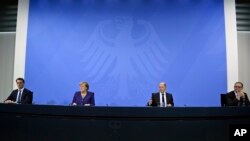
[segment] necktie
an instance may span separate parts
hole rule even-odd
[[[164,94],[162,94],[162,103],[163,107],[165,107],[165,103]]]
[[[21,101],[21,90],[19,90],[18,98],[17,99],[17,103],[20,103]]]

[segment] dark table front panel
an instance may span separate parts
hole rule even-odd
[[[1,128],[0,137],[0,141],[63,141],[79,141],[77,140],[96,141],[106,140],[113,141],[127,141],[131,140],[146,141],[181,141],[185,140],[196,141],[229,141],[229,127],[232,125],[250,125],[250,107],[183,107],[169,108],[141,107],[91,107],[59,106],[37,105],[14,105],[0,104],[0,122]]]

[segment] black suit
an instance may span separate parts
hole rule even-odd
[[[151,98],[152,100],[152,104],[151,105],[147,104],[149,106],[158,106],[160,102],[160,93],[158,92],[156,93],[152,93],[152,97]],[[167,104],[172,104],[170,105],[174,106],[173,98],[172,94],[168,93],[166,93]]]
[[[19,103],[24,104],[32,104],[33,96],[33,92],[25,88],[24,89],[21,96],[21,102]],[[5,101],[7,100],[16,101],[18,93],[18,89],[14,90],[13,90],[9,96]]]
[[[232,91],[226,94],[227,104],[225,105],[230,106],[239,106],[239,105],[241,101],[240,101],[237,99],[234,91]],[[248,97],[246,93],[244,93],[245,97],[245,104],[248,105],[250,104],[249,101]]]

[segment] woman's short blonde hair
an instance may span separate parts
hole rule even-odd
[[[87,89],[88,91],[89,87],[89,84],[86,82],[81,82],[80,81],[79,86],[84,85],[85,85],[85,86]]]

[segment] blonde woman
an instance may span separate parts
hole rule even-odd
[[[72,102],[72,105],[76,105],[91,106],[95,106],[95,104],[94,93],[92,92],[87,91],[89,90],[89,84],[86,82],[82,82],[78,85],[80,86],[80,91],[75,92]]]

